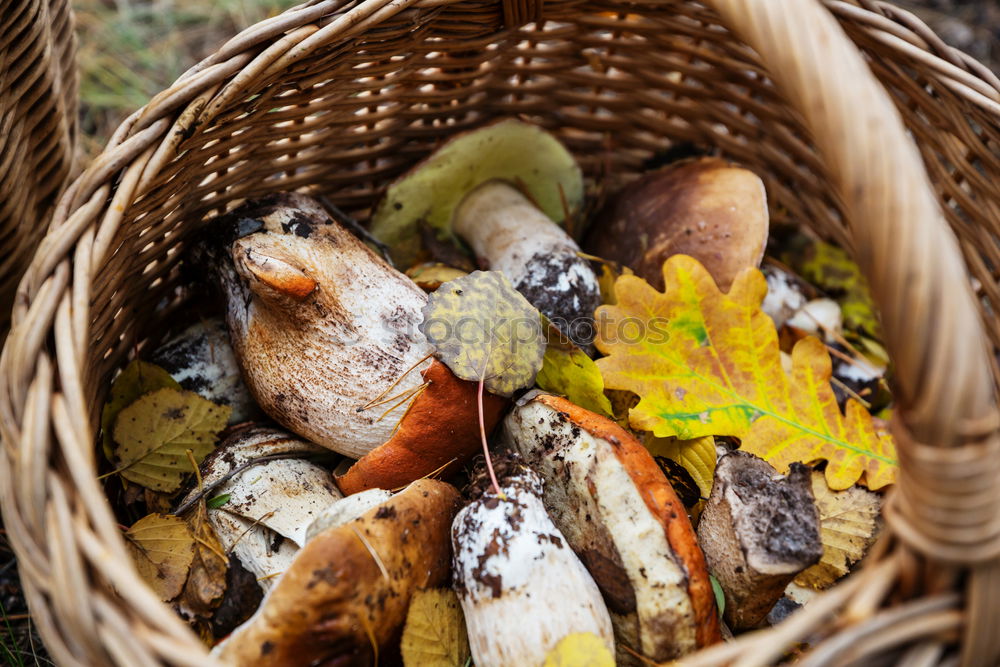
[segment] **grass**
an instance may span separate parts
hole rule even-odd
[[[210,54],[240,30],[296,4],[296,0],[104,0],[76,0],[74,4],[79,37],[80,91],[84,149],[90,156],[99,151],[115,128],[132,112],[145,104],[153,95],[167,87],[191,66]]]

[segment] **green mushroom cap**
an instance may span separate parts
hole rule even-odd
[[[483,182],[494,179],[505,180],[521,188],[550,219],[561,224],[564,220],[567,208],[572,213],[581,209],[584,191],[582,173],[571,154],[554,136],[537,126],[511,119],[498,122],[456,137],[389,187],[372,218],[371,231],[376,238],[390,246],[396,265],[405,268],[415,263],[421,246],[419,223],[422,219],[444,240],[453,240],[452,219],[454,211],[467,193]]]

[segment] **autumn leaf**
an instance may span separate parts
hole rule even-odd
[[[197,508],[186,518],[194,541],[194,554],[188,578],[176,603],[187,618],[209,619],[221,602],[226,590],[226,577],[228,569],[228,556],[219,541],[207,518],[206,505],[198,502]]]
[[[409,607],[401,641],[401,652],[405,666],[438,667],[465,667],[471,655],[462,611],[456,594],[449,589],[427,589],[415,592]]]
[[[543,390],[564,396],[573,403],[598,414],[613,418],[612,404],[604,393],[604,382],[596,363],[576,345],[562,337],[559,331],[546,320],[549,334],[541,369],[536,377],[535,383]]]
[[[190,448],[198,464],[215,446],[219,432],[225,429],[232,407],[217,405],[192,392],[165,388],[145,395],[120,411],[114,425],[113,434],[116,445],[114,456],[118,472],[125,478],[147,488],[159,491],[175,491],[180,487],[183,477],[192,471],[186,452]]]
[[[881,331],[876,309],[866,280],[860,269],[846,251],[825,242],[800,236],[791,242],[788,249],[782,255],[782,260],[807,281],[819,288],[838,301],[846,328],[855,331],[863,332],[881,339]]]
[[[717,458],[716,448],[714,438],[710,436],[706,436],[689,440],[682,440],[675,438],[659,438],[652,436],[648,436],[643,440],[646,447],[654,457],[664,457],[676,462],[685,468],[697,485],[702,498],[708,498],[711,492]]]
[[[867,550],[877,538],[879,531],[881,499],[880,495],[857,486],[841,491],[831,491],[825,482],[822,473],[814,471],[812,475],[812,489],[820,516],[820,536],[823,547],[823,554],[820,561],[798,575],[794,581],[799,585],[816,589],[825,589],[849,572],[852,565],[863,557]]]
[[[561,639],[553,650],[548,653],[544,663],[544,667],[614,667],[615,663],[614,657],[602,639],[593,633],[587,632],[569,634]]]
[[[113,382],[108,399],[102,410],[101,423],[104,453],[108,459],[112,461],[113,447],[112,428],[120,411],[143,395],[162,388],[182,389],[180,385],[166,370],[154,364],[139,360],[134,360],[123,369]]]
[[[406,275],[425,291],[432,292],[439,288],[442,284],[451,280],[467,275],[466,271],[443,264],[439,263],[427,263],[414,266],[406,271]]]
[[[459,378],[471,381],[483,381],[487,390],[496,395],[510,396],[519,389],[531,386],[542,365],[546,339],[542,329],[540,314],[512,285],[502,273],[490,271],[478,271],[448,282],[431,294],[423,311],[424,320],[418,327],[436,349],[439,358]]]
[[[170,601],[179,595],[187,579],[195,554],[195,539],[184,520],[174,515],[152,514],[137,521],[125,534],[127,547],[140,575],[163,601]]]
[[[877,489],[893,482],[897,463],[891,437],[876,432],[869,414],[855,401],[849,400],[842,415],[830,384],[831,363],[824,345],[811,336],[798,342],[793,349],[791,377],[782,369],[777,334],[770,318],[760,308],[767,284],[759,270],[747,269],[736,278],[728,295],[720,292],[704,267],[688,256],[674,255],[664,265],[666,292],[659,292],[635,276],[621,276],[616,283],[617,305],[598,308],[598,348],[608,356],[597,361],[608,388],[632,390],[641,400],[630,412],[630,425],[660,437],[696,438],[709,435],[737,437],[742,440],[742,448],[767,460],[783,474],[791,463],[827,460],[826,481],[834,489],[846,489],[862,478],[870,488]]]

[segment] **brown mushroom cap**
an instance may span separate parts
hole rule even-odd
[[[458,507],[459,495],[452,486],[435,480],[419,480],[397,495],[353,521],[325,530],[307,543],[272,590],[256,614],[217,648],[218,657],[228,664],[287,667],[318,664],[369,664],[374,652],[373,642],[382,648],[396,638],[405,620],[412,593],[419,589],[444,585],[450,569],[450,526]]]
[[[343,475],[336,478],[337,485],[346,496],[371,488],[393,489],[430,474],[463,463],[480,449],[477,398],[478,383],[461,380],[435,358],[422,375],[428,385],[415,400],[392,437],[359,460]],[[484,392],[484,423],[487,434],[496,424],[507,403],[506,399]]]
[[[765,190],[761,179],[752,172],[716,158],[704,158],[682,162],[651,172],[624,188],[602,212],[590,230],[583,247],[588,252],[629,267],[657,289],[663,289],[662,265],[669,256],[682,253],[695,257],[706,267],[722,290],[728,290],[733,280],[742,269],[760,264],[767,243],[769,220]]]

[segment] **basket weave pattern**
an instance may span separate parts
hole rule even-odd
[[[555,131],[594,180],[618,184],[636,176],[650,157],[676,142],[691,141],[753,168],[765,181],[774,218],[804,224],[850,248],[871,282],[894,363],[901,479],[886,508],[888,528],[864,567],[783,625],[689,657],[684,664],[768,664],[803,637],[819,633],[808,664],[842,664],[850,658],[923,666],[957,655],[964,665],[994,664],[1000,657],[1000,564],[1000,439],[991,338],[1000,342],[997,233],[1000,223],[1000,82],[975,62],[947,47],[914,18],[882,2],[735,0],[535,1],[437,0],[325,0],[304,5],[243,32],[128,119],[61,200],[52,227],[20,286],[14,327],[0,362],[0,423],[6,445],[0,465],[4,520],[21,559],[26,593],[50,652],[63,664],[206,664],[204,650],[181,622],[146,588],[130,565],[117,524],[95,475],[97,419],[110,377],[184,301],[177,293],[186,246],[204,221],[250,197],[290,188],[322,192],[342,207],[364,217],[389,181],[432,151],[447,136],[500,117],[519,116]]]
[[[5,328],[15,288],[45,229],[45,223],[71,172],[77,135],[77,79],[75,62],[76,46],[70,0],[5,0],[0,6],[0,328]]]

